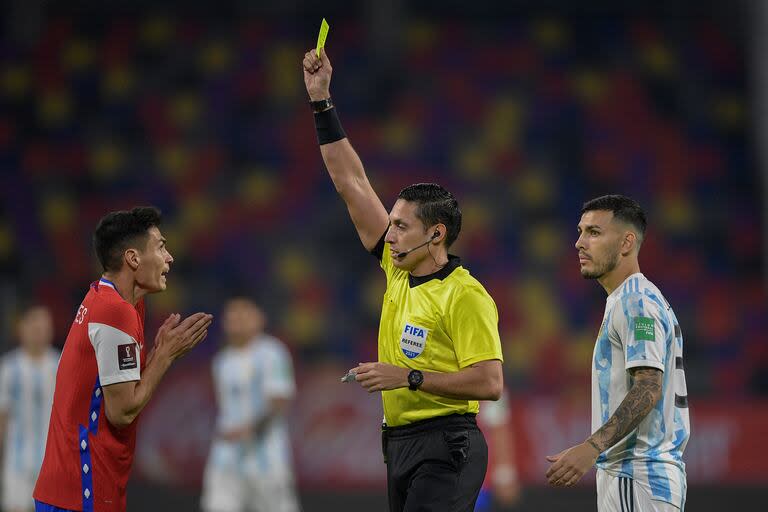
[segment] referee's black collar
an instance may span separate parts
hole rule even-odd
[[[454,255],[448,254],[448,262],[445,266],[434,273],[422,276],[414,276],[409,273],[409,287],[413,288],[434,279],[438,279],[442,280],[449,276],[453,271],[461,265],[461,259]]]

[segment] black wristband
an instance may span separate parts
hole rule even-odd
[[[342,127],[335,107],[324,111],[315,113],[314,116],[316,130],[319,144],[322,145],[338,141],[347,137]]]

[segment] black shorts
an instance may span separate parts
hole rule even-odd
[[[383,427],[382,437],[384,456],[387,463],[387,479],[390,512],[472,512],[486,473],[488,457],[486,441],[472,414],[434,418],[399,427]]]

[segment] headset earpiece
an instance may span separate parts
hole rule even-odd
[[[410,253],[415,250],[419,248],[429,244],[436,238],[440,236],[440,232],[437,228],[430,238],[426,241],[414,247],[402,252],[398,253],[395,257],[401,259],[405,257]]]

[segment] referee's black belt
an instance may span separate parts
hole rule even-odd
[[[396,438],[416,435],[452,427],[477,428],[476,414],[472,413],[454,414],[430,418],[399,426],[392,426],[382,425],[382,430],[385,435],[390,438]]]

